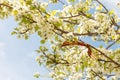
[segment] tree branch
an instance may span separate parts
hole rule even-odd
[[[59,17],[61,19],[73,18],[80,16],[82,14],[76,14],[78,15],[71,16]]]
[[[113,46],[116,42],[120,40],[120,38],[118,39],[106,47],[106,49],[107,49]]]
[[[36,21],[24,15],[21,16],[27,19],[32,23],[38,23]]]
[[[92,17],[87,16],[83,11],[82,13],[82,11],[78,14],[81,14],[85,17],[89,19],[96,20]]]
[[[106,80],[104,79],[100,76],[100,75],[95,72],[96,71],[91,70],[92,72],[102,80]]]
[[[98,59],[98,61],[105,62],[110,62],[112,61],[107,61],[102,59]]]
[[[69,63],[68,62],[64,60],[65,62],[64,63],[62,62],[55,61],[57,60],[52,58],[47,55],[46,54],[43,50],[42,52],[46,58],[50,59],[52,61],[56,64],[64,64],[68,65]]]
[[[108,59],[113,63],[120,67],[120,64],[115,61],[109,57],[104,53],[98,49],[91,45],[88,46],[92,46],[90,47],[97,51],[101,53],[102,55]]]
[[[19,34],[23,34],[27,33],[30,29],[29,28],[24,31],[22,32],[19,32]]]
[[[112,17],[111,21],[113,25],[119,27],[116,29],[119,29],[120,28],[120,24],[119,26],[115,21],[113,17]],[[99,0],[96,0],[99,4],[103,6],[103,7],[106,11],[107,14],[109,11]]]
[[[82,34],[78,33],[73,33],[74,36],[96,36],[102,34],[100,35],[105,34],[107,33],[99,33],[95,32],[97,33],[80,33]],[[55,25],[55,29],[61,32],[66,34],[71,32],[68,31],[65,31],[61,29],[56,26]],[[120,34],[120,33],[116,33],[119,34]]]
[[[49,56],[43,51],[42,50],[43,55],[48,59],[49,59],[55,63],[56,64],[61,64],[69,66],[72,64],[77,64],[78,62],[70,63],[66,60],[62,58],[60,60],[64,61],[63,62],[57,61],[56,58],[52,58]],[[83,62],[79,62],[79,63],[83,64]]]
[[[62,0],[58,0],[61,4],[65,5],[65,4]]]
[[[103,6],[103,7],[106,11],[108,14],[108,9],[98,0],[96,0],[99,4]]]
[[[80,11],[77,15],[75,15],[64,17],[58,17],[61,19],[74,18],[82,15],[83,16],[89,19],[96,20],[92,17],[87,16],[84,12]]]
[[[65,22],[76,25],[79,25],[79,23],[67,20],[62,20]]]
[[[11,9],[12,9],[14,8],[6,4],[2,3],[0,3],[0,6],[5,6]]]

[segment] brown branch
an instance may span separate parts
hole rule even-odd
[[[65,4],[62,0],[58,0],[61,4],[65,5]]]
[[[102,78],[99,74],[92,70],[91,70],[94,74],[100,78],[100,79],[104,80],[106,80]]]
[[[30,29],[29,28],[24,31],[22,32],[19,32],[19,34],[23,34],[27,33]]]
[[[99,4],[103,6],[103,7],[106,11],[108,14],[108,9],[98,0],[96,0]]]
[[[6,4],[2,3],[0,3],[0,6],[5,6],[11,9],[12,9],[14,8]]]
[[[105,34],[107,33],[96,33],[98,32],[93,33],[89,32],[91,33],[80,33],[82,34],[78,33],[73,33],[74,36],[96,36],[102,34],[100,35]],[[55,26],[55,28],[53,29],[55,29],[61,32],[61,33],[65,33],[65,34],[69,33],[69,31],[65,31]],[[120,34],[120,33],[118,33],[116,34]]]
[[[110,60],[109,62],[111,62],[115,64],[120,67],[120,64],[115,61],[109,57],[104,53],[91,45],[86,43],[81,40],[81,42],[76,41],[70,42],[66,41],[60,46],[66,46],[73,45],[77,45],[84,46],[88,48],[88,54],[91,58],[92,54],[92,52],[90,48],[90,47],[101,53],[103,56]],[[98,59],[98,61],[101,61],[101,59]],[[106,62],[108,62],[107,60]],[[94,56],[93,55],[93,57],[94,57]],[[102,61],[103,61],[103,60],[102,59]],[[105,60],[104,59],[104,61],[105,61]]]
[[[50,57],[43,51],[42,50],[43,55],[48,59],[49,59],[55,63],[57,66],[57,64],[61,64],[69,66],[72,64],[76,64],[78,62],[71,63],[70,63],[66,60],[62,58],[59,60],[65,61],[63,62],[57,61],[55,57],[54,59]],[[79,63],[83,64],[83,62],[79,62]]]
[[[92,17],[87,16],[84,12],[80,11],[79,14],[70,16],[64,17],[58,17],[61,19],[74,18],[82,15],[83,16],[89,19],[96,20]]]
[[[68,41],[67,41],[63,42],[63,44],[61,46],[61,47],[73,45],[77,45],[86,47],[88,49],[87,54],[88,52],[89,57],[92,57],[92,53],[91,49],[89,45],[83,42],[74,41],[70,42]]]
[[[101,59],[97,59],[98,61],[105,62],[111,62],[113,61],[108,61]]]
[[[32,23],[38,23],[36,21],[24,15],[21,16],[27,19]],[[21,32],[19,32],[19,34],[23,34],[27,33],[30,29],[31,28],[26,29],[25,31]]]
[[[56,64],[64,64],[69,65],[69,63],[67,61],[63,62],[59,62],[55,60],[57,59],[54,59],[49,56],[43,51],[42,52],[46,58],[52,61]]]
[[[118,25],[115,21],[113,17],[112,17],[111,21],[114,26],[117,26],[117,31],[120,27],[120,25]],[[103,6],[103,7],[106,11],[107,14],[109,11],[99,0],[96,0],[99,4]]]
[[[82,14],[76,14],[78,15],[71,16],[59,17],[61,19],[73,18],[80,16]]]
[[[66,38],[63,36],[61,36],[63,35],[59,33],[54,30],[53,31],[53,32],[63,38]]]
[[[50,59],[52,61],[56,64],[69,64],[67,61],[64,63],[56,61],[57,60],[50,57],[47,55],[46,54],[43,50],[42,52],[46,58]]]
[[[72,24],[79,25],[79,23],[67,20],[62,20],[65,22]]]
[[[78,14],[81,14],[85,17],[89,19],[96,20],[92,17],[87,16],[83,11],[82,13],[82,11]]]
[[[53,61],[55,61],[55,60],[47,55],[46,54],[44,51],[41,52],[45,55],[44,56]]]
[[[97,51],[101,53],[101,55],[102,55],[108,59],[113,63],[119,66],[120,68],[120,64],[115,61],[109,57],[104,53],[98,49],[91,45],[89,45],[90,47]]]
[[[102,55],[108,59],[113,63],[117,65],[120,67],[120,64],[115,61],[109,57],[106,54],[101,51],[100,50],[89,44],[86,45],[90,46],[92,48],[101,53]],[[66,33],[66,34],[70,32],[65,31],[60,29],[59,28],[55,27],[56,29],[64,33]],[[78,34],[73,33],[73,35],[78,35]],[[83,43],[84,41],[81,40]],[[79,35],[80,36],[80,35]],[[86,44],[86,43],[85,43]]]
[[[36,21],[24,15],[21,16],[27,19],[32,23],[38,23]]]
[[[118,39],[106,47],[106,49],[110,48],[112,46],[118,41],[120,40],[120,38]]]
[[[112,25],[117,26],[117,28],[116,32],[119,30],[120,26],[120,25],[119,25],[116,23],[114,18],[112,16],[111,23],[112,21]]]

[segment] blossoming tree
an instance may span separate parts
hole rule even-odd
[[[120,20],[118,16],[114,11],[115,10],[109,10],[98,0],[39,0],[0,0],[0,19],[4,19],[8,17],[9,16],[13,16],[18,23],[18,27],[15,28],[11,34],[13,35],[16,34],[19,38],[23,38],[27,39],[29,38],[31,34],[33,34],[37,33],[37,35],[41,38],[40,42],[40,46],[38,50],[36,50],[39,54],[39,55],[36,59],[36,60],[40,65],[44,65],[49,69],[51,77],[56,80],[63,80],[67,79],[72,80],[79,80],[83,78],[85,78],[88,80],[96,80],[94,79],[98,78],[101,80],[105,80],[105,75],[110,75],[108,74],[114,73],[115,78],[116,77],[120,76],[120,48],[117,48],[113,50],[109,49],[109,48],[115,44],[119,44],[120,42]],[[107,46],[102,46],[101,44],[98,46],[93,46],[92,44],[88,43],[86,43],[83,39],[85,38],[90,39],[94,41],[95,42],[93,43],[102,41]],[[53,4],[59,7],[55,10],[56,9],[51,9],[48,7],[52,4]],[[38,73],[34,76],[39,77]]]

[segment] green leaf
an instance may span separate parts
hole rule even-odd
[[[58,75],[62,75],[60,74],[64,75],[66,75],[62,72],[61,71],[57,72]]]
[[[10,34],[13,35],[18,33],[14,31]]]
[[[26,0],[26,4],[29,5],[33,4],[32,3],[32,0]]]
[[[46,66],[49,66],[47,65],[53,64],[53,62],[49,60],[49,61],[46,62]]]
[[[36,72],[34,75],[35,78],[39,78],[40,76],[39,72]]]
[[[39,30],[39,28],[36,24],[35,28],[35,32]]]
[[[18,28],[14,28],[14,30],[19,31],[19,29]]]
[[[58,36],[55,36],[55,40],[58,41]]]
[[[86,61],[84,61],[84,66],[87,67],[88,66],[88,62]]]
[[[38,31],[38,35],[41,36],[41,31]]]
[[[114,13],[114,10],[110,10],[108,14],[111,15],[115,14]]]
[[[57,12],[58,11],[54,10],[50,13],[52,17],[53,16],[57,13]]]
[[[83,73],[85,66],[84,65],[81,66],[82,71]]]
[[[43,7],[41,7],[41,11],[44,12],[47,10]]]
[[[54,23],[57,27],[59,27],[63,24],[61,19],[58,19],[60,20]]]
[[[81,68],[77,65],[75,69],[77,73],[80,69]]]
[[[30,6],[30,10],[33,10],[37,8],[34,6]]]
[[[39,50],[38,50],[34,50],[38,53],[42,52]]]
[[[103,45],[98,46],[101,48],[103,48]]]
[[[41,40],[40,43],[43,44],[45,43],[45,40]]]
[[[99,11],[103,9],[103,6],[101,5],[99,5],[96,9]]]
[[[28,35],[26,35],[24,37],[26,41],[28,39]]]
[[[27,17],[32,18],[31,14],[26,14]]]
[[[21,23],[25,23],[28,24],[26,23],[31,22],[25,18],[22,18]]]
[[[18,10],[13,10],[12,14],[13,12],[13,15],[17,15],[18,14]]]
[[[69,2],[75,2],[75,0],[66,0]]]
[[[17,38],[21,38],[21,35],[18,35]]]
[[[65,48],[61,48],[61,49],[64,53],[66,49]]]
[[[40,46],[39,49],[42,50],[43,48],[43,46]]]
[[[51,3],[57,3],[59,1],[57,0],[50,0]]]
[[[86,13],[87,17],[92,17],[92,14],[87,14]]]

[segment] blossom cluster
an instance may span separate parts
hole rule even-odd
[[[16,34],[19,38],[24,37],[22,38],[29,39],[30,34],[35,34],[36,32],[41,39],[41,41],[40,39],[41,44],[49,44],[46,46],[41,45],[37,51],[36,49],[36,51],[41,54],[37,57],[36,56],[36,60],[40,65],[44,65],[51,71],[50,75],[53,79],[58,80],[68,79],[71,80],[79,80],[83,78],[94,80],[96,77],[102,76],[102,78],[105,78],[105,75],[108,75],[112,73],[115,73],[115,77],[112,78],[116,79],[120,74],[120,49],[111,50],[107,49],[116,43],[119,44],[120,42],[120,20],[118,16],[114,11],[115,10],[109,10],[98,0],[62,0],[40,0],[42,1],[36,0],[0,0],[0,19],[3,19],[13,15],[18,24],[18,28],[17,26],[12,33],[12,34]],[[104,46],[96,47],[93,46],[84,42],[84,41],[77,39],[80,38],[84,38],[86,37],[90,37],[94,42],[94,40],[98,41],[102,41],[109,44],[109,43],[114,42],[106,48]],[[79,45],[61,46],[65,41],[70,42],[80,42],[84,44],[85,45]],[[58,5],[62,8],[55,10],[47,8],[51,6],[52,5]],[[39,78],[40,74],[39,73],[35,73],[34,77]],[[87,55],[90,49],[90,51],[92,56]],[[61,2],[61,5],[57,4]]]

